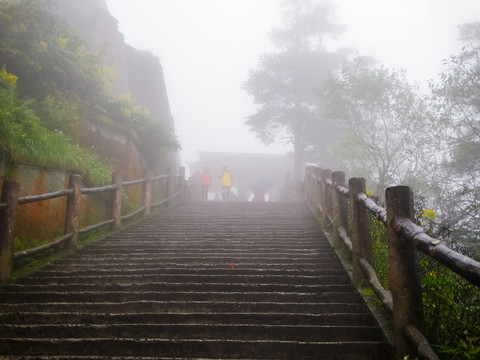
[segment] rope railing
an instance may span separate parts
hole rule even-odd
[[[105,226],[110,226],[111,230],[117,230],[127,220],[139,215],[150,216],[152,208],[162,205],[169,206],[173,200],[181,201],[186,199],[187,187],[185,180],[185,168],[181,167],[178,174],[172,174],[169,168],[169,173],[152,177],[150,171],[145,171],[145,178],[126,181],[122,181],[122,175],[114,172],[112,184],[106,186],[90,188],[83,188],[81,175],[71,175],[69,179],[69,188],[44,194],[29,196],[19,196],[19,184],[11,181],[4,182],[0,204],[0,262],[7,265],[0,266],[0,284],[5,284],[10,280],[14,261],[38,254],[48,249],[61,247],[76,248],[79,234],[84,234]],[[17,213],[17,207],[27,204],[49,200],[62,197],[66,197],[65,226],[64,235],[55,240],[34,248],[17,252],[14,252],[15,220]],[[106,194],[110,218],[88,226],[81,228],[79,223],[81,195],[99,194],[100,192]],[[133,186],[142,184],[143,200],[141,206],[128,214],[122,215],[122,192],[125,187]],[[161,201],[152,204],[152,184],[160,181],[165,181],[166,194]]]
[[[410,188],[403,186],[392,187],[386,190],[386,208],[380,206],[371,198],[367,196],[365,180],[361,178],[349,178],[349,186],[345,187],[345,176],[343,172],[337,172],[308,166],[306,170],[305,187],[305,198],[312,210],[321,220],[324,225],[332,225],[333,245],[346,247],[352,253],[352,280],[357,287],[364,280],[368,281],[373,291],[393,316],[395,349],[398,357],[417,356],[421,359],[439,359],[422,332],[424,325],[424,314],[418,312],[422,307],[422,290],[420,284],[420,276],[417,270],[415,249],[438,261],[476,286],[480,287],[480,263],[449,248],[443,241],[431,238],[424,229],[413,222],[413,198]],[[367,211],[387,228],[390,259],[390,291],[383,287],[369,259],[371,250],[367,217]],[[346,199],[350,200],[347,207]]]

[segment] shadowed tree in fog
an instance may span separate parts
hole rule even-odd
[[[248,79],[242,86],[253,98],[258,107],[257,112],[247,117],[246,122],[265,145],[271,143],[279,136],[285,136],[294,146],[294,178],[299,181],[303,167],[305,150],[316,144],[323,143],[319,140],[323,134],[326,140],[327,126],[319,114],[323,113],[318,109],[321,105],[315,91],[321,84],[328,71],[339,65],[343,59],[343,54],[326,52],[323,42],[325,35],[333,36],[340,33],[340,27],[330,22],[329,17],[332,10],[331,2],[322,2],[310,0],[284,1],[284,16],[283,27],[274,29],[271,33],[271,38],[276,48],[275,52],[262,55],[257,70],[251,70]]]

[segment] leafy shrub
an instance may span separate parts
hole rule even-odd
[[[420,254],[420,267],[422,274],[422,284],[424,311],[427,328],[427,338],[434,344],[441,344],[434,347],[444,360],[477,359],[480,352],[480,289],[439,263],[425,255]]]
[[[0,77],[0,152],[12,169],[18,163],[53,167],[77,172],[84,175],[87,179],[96,184],[104,184],[109,182],[112,169],[111,165],[107,163],[96,154],[80,148],[68,137],[60,131],[49,131],[36,115],[31,106],[32,102],[19,99],[16,91],[14,77],[6,71],[5,67],[1,68]]]
[[[384,288],[389,289],[389,270],[388,247],[388,241],[387,230],[384,224],[376,219],[371,213],[368,213],[368,222],[369,234],[371,241],[371,264]]]

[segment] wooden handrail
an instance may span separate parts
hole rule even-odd
[[[24,204],[43,201],[52,199],[65,196],[73,193],[73,189],[63,189],[65,190],[61,190],[54,192],[39,195],[31,196],[27,196],[19,197],[18,199],[18,203],[19,205]]]
[[[91,188],[82,188],[81,190],[81,194],[90,194],[103,192],[116,190],[118,189],[118,185],[107,185],[107,186]]]
[[[139,184],[141,183],[145,183],[146,179],[147,178],[143,178],[141,179],[128,181],[124,181],[122,182],[122,186],[129,186]]]
[[[187,189],[185,182],[185,169],[181,167],[179,173],[174,175],[169,168],[169,173],[153,177],[150,171],[146,170],[144,178],[127,181],[121,181],[121,175],[114,175],[112,185],[90,188],[82,188],[80,175],[70,175],[69,188],[46,194],[18,197],[19,185],[13,182],[5,182],[2,191],[2,197],[0,201],[0,284],[7,283],[10,279],[13,266],[13,261],[33,255],[48,249],[62,245],[75,248],[78,234],[83,234],[107,225],[114,229],[118,228],[123,221],[139,215],[150,216],[150,208],[161,205],[167,205],[173,200],[182,197]],[[13,241],[16,212],[16,207],[20,205],[53,199],[67,196],[67,208],[65,216],[65,235],[54,241],[35,248],[13,253]],[[87,195],[111,192],[110,208],[111,218],[101,222],[79,229],[79,211],[80,195]],[[143,205],[127,215],[121,215],[121,188],[137,184],[143,184]],[[151,182],[166,179],[167,197],[156,204],[151,204]]]
[[[417,225],[407,218],[397,217],[393,220],[392,225],[395,231],[401,234],[403,238],[413,243],[416,249],[436,260],[464,278],[474,285],[480,288],[480,262],[457,252],[451,249],[442,241],[430,237],[423,228]]]
[[[369,197],[364,193],[360,193],[358,194],[357,195],[357,200],[368,210],[380,221],[385,225],[387,222],[387,214],[386,209],[376,204],[374,200]]]
[[[328,202],[327,198],[331,198],[334,204],[336,197],[350,198],[350,206],[355,206],[351,203],[357,203],[370,213],[388,229],[393,229],[389,233],[402,237],[404,243],[436,260],[476,286],[480,288],[480,263],[449,248],[443,241],[431,238],[423,228],[417,225],[407,217],[395,215],[388,224],[388,213],[387,209],[379,205],[363,191],[357,191],[353,198],[350,189],[325,177],[329,171],[311,166],[306,169],[305,187],[306,191],[305,197],[313,212],[322,219],[334,218],[340,214],[330,214],[329,211],[344,211],[345,209],[338,209],[338,199],[337,205],[330,209],[325,206]],[[400,311],[404,313],[415,313],[415,310],[395,310],[395,301],[392,297],[392,292],[383,288],[367,256],[359,255],[362,251],[362,247],[359,248],[356,242],[361,241],[368,245],[368,239],[362,240],[364,230],[355,228],[355,226],[363,226],[366,220],[360,220],[357,225],[354,221],[350,225],[350,231],[355,235],[354,239],[349,238],[346,228],[342,225],[338,225],[333,230],[336,239],[332,242],[338,241],[351,251],[354,258],[353,280],[363,278],[369,282],[374,292],[389,311]],[[395,336],[398,343],[404,344],[404,338],[416,349],[409,355],[414,355],[415,351],[423,359],[438,359],[425,338],[417,326],[411,323],[405,323],[395,329]],[[408,346],[397,344],[397,357],[408,355]],[[409,252],[402,249],[394,258],[398,259]],[[404,194],[409,194],[412,192],[406,187],[399,187]],[[411,197],[404,206],[408,208],[413,201]],[[400,271],[399,275],[403,278],[407,275],[405,271]],[[418,321],[421,325],[423,320],[423,313]],[[416,266],[407,265],[408,270]],[[349,215],[354,218],[361,215]],[[390,268],[395,267],[395,264],[390,264]],[[395,242],[397,247],[399,242]],[[355,263],[360,265],[355,267]],[[406,289],[402,288],[402,292]]]

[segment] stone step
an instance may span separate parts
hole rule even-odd
[[[22,280],[22,284],[68,284],[76,281],[97,283],[98,284],[126,284],[142,282],[166,282],[179,283],[177,282],[222,283],[227,284],[234,283],[257,284],[286,284],[319,285],[350,284],[350,279],[347,275],[343,276],[330,275],[320,276],[284,276],[280,275],[274,276],[251,275],[253,276],[241,275],[220,274],[216,276],[190,275],[171,275],[167,274],[137,275],[118,275],[100,276],[96,275],[84,276],[80,278],[71,277],[66,274],[63,276],[39,277],[40,276],[30,277]]]
[[[344,326],[377,326],[372,314],[366,313],[328,313],[324,314],[304,313],[256,313],[252,312],[246,313],[237,312],[195,313],[123,313],[119,314],[109,313],[51,312],[6,312],[0,314],[0,324],[21,325],[48,324],[121,324],[134,322],[141,324],[220,324],[240,324],[244,323],[260,325],[264,324],[275,325],[301,325]]]
[[[270,302],[281,303],[334,303],[338,304],[349,303],[362,303],[362,298],[357,294],[352,292],[328,293],[294,293],[272,292],[230,292],[226,289],[222,292],[182,291],[184,292],[133,292],[129,291],[123,292],[106,291],[102,292],[23,292],[19,293],[15,292],[6,292],[2,293],[0,306],[7,303],[37,303],[60,302],[64,303],[75,302],[91,302],[102,303],[138,301],[154,301],[165,302],[169,301],[174,302],[180,299],[186,301],[221,302],[250,302],[255,303],[267,300]]]
[[[378,328],[369,326],[331,326],[307,325],[231,324],[223,324],[218,324],[97,324],[93,325],[77,324],[13,325],[0,325],[0,338],[26,338],[30,339],[55,338],[61,333],[62,338],[77,339],[100,338],[104,339],[135,338],[145,339],[149,338],[177,340],[195,339],[212,340],[248,340],[257,341],[261,340],[272,341],[304,341],[308,342],[322,340],[322,342],[343,341],[382,341]]]
[[[3,293],[13,292],[20,293],[37,291],[38,292],[46,291],[51,292],[165,292],[180,291],[184,290],[204,292],[208,291],[213,292],[225,291],[227,289],[232,292],[261,292],[306,293],[327,293],[331,292],[340,293],[352,292],[352,288],[349,284],[317,285],[277,284],[270,284],[222,283],[203,283],[181,282],[176,283],[172,282],[168,283],[162,282],[150,283],[144,282],[124,284],[104,283],[106,284],[90,283],[84,283],[75,281],[67,284],[34,284],[28,285],[20,284],[13,286],[4,286]]]
[[[116,357],[158,357],[198,359],[200,353],[202,358],[223,359],[227,357],[233,359],[316,359],[341,360],[357,360],[361,359],[380,360],[388,359],[389,346],[382,342],[371,341],[331,342],[314,342],[250,340],[183,340],[157,339],[148,338],[144,339],[137,338],[121,339],[70,339],[66,338],[58,339],[30,339],[2,338],[0,342],[0,347],[5,354],[17,354],[27,356],[36,356],[38,349],[44,349],[41,355],[48,356],[69,357],[78,354],[93,356]],[[368,353],[367,357],[361,356]]]
[[[214,269],[194,268],[175,269],[159,267],[142,267],[139,263],[136,267],[130,268],[121,268],[111,267],[107,269],[70,269],[72,270],[64,269],[48,270],[37,273],[34,277],[62,277],[66,276],[73,277],[79,277],[96,275],[101,276],[114,276],[121,275],[125,276],[134,275],[154,275],[177,276],[196,276],[194,277],[205,276],[216,277],[220,274],[226,274],[239,277],[246,276],[279,277],[286,276],[293,277],[298,276],[299,278],[303,277],[338,276],[348,276],[344,269],[327,269],[308,271],[286,271],[280,270],[244,268],[238,264],[232,264]]]
[[[140,312],[167,313],[193,313],[204,312],[217,313],[221,312],[260,313],[285,313],[314,314],[346,313],[359,314],[367,313],[365,304],[353,303],[355,304],[341,303],[303,303],[291,302],[279,303],[264,301],[266,302],[220,302],[198,301],[130,301],[121,303],[113,302],[105,302],[101,303],[89,302],[57,302],[39,303],[35,302],[25,303],[6,303],[0,304],[0,312],[73,312],[81,308],[84,313],[110,313],[115,314]]]
[[[194,267],[185,264],[163,263],[158,265],[158,262],[142,263],[133,262],[123,263],[105,263],[83,262],[85,263],[60,264],[56,264],[55,267],[49,267],[44,270],[37,273],[42,276],[49,272],[71,272],[91,270],[93,265],[97,271],[123,271],[127,272],[134,271],[148,271],[158,273],[180,274],[185,273],[190,273],[208,275],[216,275],[220,271],[225,271],[225,264],[208,266],[204,264]],[[315,275],[319,276],[328,273],[333,273],[342,275],[346,273],[342,265],[337,262],[328,264],[322,263],[321,266],[317,263],[313,266],[308,265],[302,266],[293,264],[287,267],[282,264],[276,266],[273,264],[267,268],[261,268],[257,266],[252,266],[252,264],[240,264],[238,263],[227,265],[227,269],[235,270],[235,274],[242,275],[267,275]],[[230,265],[234,265],[233,269]]]

